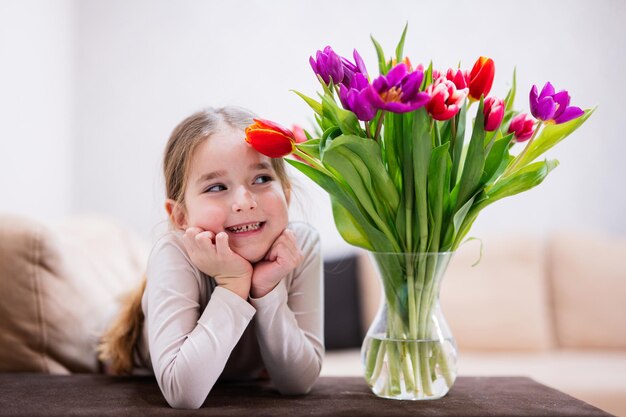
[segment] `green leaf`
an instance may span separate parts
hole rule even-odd
[[[479,206],[483,207],[500,199],[526,191],[538,185],[544,180],[548,173],[558,166],[558,160],[546,160],[533,163],[524,167],[511,175],[501,179],[485,190],[487,200],[480,202]]]
[[[539,134],[529,146],[529,148],[519,161],[517,166],[522,167],[537,159],[541,155],[567,137],[577,129],[592,115],[596,108],[592,109],[587,109],[582,116],[565,123],[559,124],[547,124]]]
[[[318,115],[322,115],[323,113],[322,108],[322,104],[314,99],[303,94],[295,90],[291,90],[304,100]]]
[[[372,220],[377,227],[382,229],[384,224],[388,224],[385,218],[380,218],[386,214],[382,209],[383,206],[373,191],[371,177],[369,171],[361,159],[352,151],[344,147],[332,146],[335,141],[333,141],[328,149],[323,154],[322,161],[326,167],[337,172],[338,176],[341,177],[350,188],[359,204],[363,207],[364,211]]]
[[[322,97],[323,112],[323,116],[329,119],[342,130],[343,134],[352,134],[359,135],[362,133],[360,127],[359,122],[355,114],[350,111],[339,108],[333,98],[327,94]]]
[[[485,156],[484,143],[485,137],[483,107],[483,101],[481,97],[476,115],[472,136],[469,145],[467,154],[464,163],[462,175],[461,174],[459,189],[454,211],[458,210],[476,191],[479,185],[485,161]]]
[[[387,63],[385,57],[382,47],[380,45],[372,35],[370,35],[370,37],[375,47],[377,53],[379,68],[380,75],[384,75],[388,72],[389,68],[387,67]]]
[[[330,141],[331,141],[342,134],[341,129],[337,126],[332,126],[324,131],[324,132],[319,143],[319,152],[322,156],[328,146]]]
[[[480,199],[478,199],[469,211],[463,222],[455,239],[453,250],[457,248],[470,229],[479,214],[484,208],[493,203],[506,197],[512,196],[529,190],[540,184],[552,170],[558,166],[558,161],[554,160],[547,160],[536,162],[524,167],[510,176],[500,178],[494,185],[486,189]]]
[[[396,60],[399,64],[403,59],[403,51],[405,39],[408,27],[408,23],[407,21],[404,28],[399,42],[396,48]]]
[[[381,136],[382,156],[388,168],[388,172],[394,183],[397,189],[402,189],[403,183],[401,168],[401,164],[399,156],[399,152],[396,141],[398,128],[396,122],[401,115],[385,112],[383,119],[384,126],[383,135]]]
[[[464,142],[467,110],[467,99],[453,120],[456,122],[456,135],[452,144],[451,145],[450,150],[452,158],[451,187],[452,188],[457,184],[457,179],[460,175],[459,171]]]
[[[362,228],[367,236],[369,242],[376,252],[394,252],[395,250],[393,243],[384,233],[380,231],[364,213],[355,196],[351,194],[339,184],[336,180],[308,165],[299,161],[291,159],[285,159],[286,162],[293,166],[316,183],[327,192],[353,216],[355,220]]]
[[[320,139],[312,139],[305,142],[299,143],[295,145],[298,149],[310,156],[316,159],[320,160]]]
[[[415,224],[416,228],[415,236],[419,236],[418,247],[418,252],[425,252],[428,244],[428,219],[427,184],[427,178],[432,148],[431,142],[430,125],[430,118],[423,107],[414,112],[413,129],[412,140],[414,141],[413,148],[414,186],[416,191],[416,208],[415,213],[417,217]]]
[[[333,140],[326,152],[335,148],[344,147],[352,151],[362,162],[366,168],[372,181],[374,195],[380,198],[390,214],[395,212],[399,205],[399,196],[393,182],[389,176],[382,161],[382,157],[379,145],[374,140],[348,135],[342,135]]]
[[[424,71],[424,76],[420,89],[422,91],[426,90],[426,89],[429,85],[433,83],[432,75],[433,69],[433,64],[431,60],[429,64],[429,65],[425,72]]]
[[[359,222],[354,217],[342,204],[338,202],[338,198],[331,195],[331,202],[333,215],[336,227],[343,239],[349,244],[372,251],[374,248],[368,240],[365,231]]]
[[[497,176],[503,172],[508,163],[508,155],[509,145],[514,135],[510,134],[505,137],[496,141],[490,151],[486,159],[483,174],[479,184],[483,185],[490,184],[496,180]]]
[[[444,215],[444,203],[445,195],[448,191],[448,187],[446,183],[446,178],[449,142],[446,143],[434,149],[431,154],[428,177],[428,196],[430,212],[432,213],[432,224],[428,249],[429,252],[438,252],[439,248],[439,243],[443,217]]]
[[[455,213],[452,219],[452,222],[448,224],[448,230],[446,234],[444,242],[440,249],[443,251],[450,250],[454,250],[457,248],[452,246],[454,243],[462,225],[468,213],[472,206],[476,196],[473,196]]]
[[[328,167],[337,171],[339,175],[349,186],[366,212],[380,229],[391,234],[392,222],[399,203],[399,197],[396,190],[383,165],[378,146],[373,140],[352,136],[343,135],[333,140],[322,155],[322,162]]]

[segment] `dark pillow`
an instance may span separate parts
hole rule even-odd
[[[354,254],[346,257],[324,262],[324,293],[325,301],[324,326],[325,346],[327,350],[354,348],[360,348],[363,339],[361,317],[361,307],[359,297],[357,258]]]

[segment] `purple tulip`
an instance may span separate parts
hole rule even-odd
[[[342,83],[348,88],[353,87],[353,81],[355,74],[361,73],[367,78],[368,74],[364,63],[361,57],[358,53],[354,48],[353,55],[355,63],[350,62],[345,57],[341,57],[344,73],[344,77]]]
[[[378,108],[395,113],[403,113],[412,111],[425,105],[429,102],[430,96],[426,93],[419,91],[423,78],[423,72],[419,70],[409,72],[405,63],[400,63],[394,67],[385,75],[381,75],[373,81],[372,85],[375,92],[373,104]]]
[[[537,119],[545,121],[552,121],[556,124],[560,124],[571,120],[581,116],[585,113],[578,107],[570,106],[570,97],[567,91],[563,90],[557,93],[551,83],[548,81],[538,95],[536,85],[533,85],[529,95],[531,113]]]
[[[373,104],[378,97],[366,77],[363,73],[358,72],[354,74],[350,89],[343,84],[340,85],[339,97],[344,108],[353,112],[359,120],[365,121],[369,121],[373,119],[378,109]]]
[[[331,79],[333,83],[337,84],[343,81],[344,77],[344,68],[341,57],[334,52],[330,46],[326,46],[323,51],[317,51],[316,58],[310,57],[309,62],[314,72],[321,77],[326,84],[330,84]]]

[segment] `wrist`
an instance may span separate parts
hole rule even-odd
[[[266,295],[276,288],[276,287],[280,281],[278,281],[278,282],[272,285],[266,286],[258,286],[252,285],[250,289],[250,297],[256,299],[264,297]]]
[[[247,300],[249,292],[242,289],[228,287],[226,286],[222,287],[225,288],[230,291],[234,293],[238,296],[244,300]]]
[[[234,293],[240,297],[246,301],[250,293],[250,285],[235,285],[231,283],[229,284],[218,284],[218,286],[226,289]]]

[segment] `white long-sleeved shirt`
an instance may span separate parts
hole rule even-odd
[[[246,380],[259,378],[267,371],[275,387],[283,394],[299,394],[308,392],[319,375],[324,354],[323,335],[323,283],[319,236],[313,228],[304,223],[290,223],[288,228],[294,231],[298,245],[304,257],[303,262],[263,298],[245,300],[228,290],[217,286],[215,280],[201,272],[191,261],[181,240],[182,232],[170,232],[156,243],[149,257],[147,271],[147,286],[141,302],[145,318],[143,333],[138,345],[140,364],[152,369],[165,399],[173,408],[198,408],[203,404],[217,380]]]

